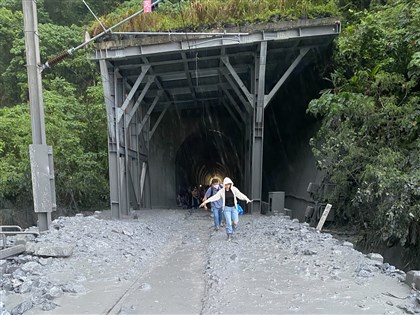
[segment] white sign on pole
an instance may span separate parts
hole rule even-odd
[[[331,204],[327,204],[324,211],[318,224],[316,228],[316,230],[320,231],[322,228],[327,218],[332,206]]]

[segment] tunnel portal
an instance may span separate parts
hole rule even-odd
[[[186,189],[193,186],[201,187],[209,186],[213,178],[217,178],[221,183],[226,176],[232,178],[237,185],[241,183],[240,160],[239,148],[233,142],[231,138],[216,130],[207,130],[207,131],[192,135],[186,139],[177,152],[175,164],[176,178],[177,186],[179,190]]]
[[[321,80],[320,74],[304,78],[307,68],[323,62],[319,57],[330,53],[331,41],[340,33],[340,24],[335,18],[261,24],[214,31],[214,33],[173,33],[152,36],[148,33],[136,32],[112,34],[105,41],[98,43],[93,57],[100,65],[108,122],[108,142],[111,213],[116,218],[129,213],[129,209],[150,208],[170,208],[176,206],[176,197],[182,186],[208,185],[212,177],[230,176],[236,185],[254,201],[247,212],[259,213],[267,191],[279,188],[290,189],[306,180],[299,171],[305,168],[305,159],[298,156],[308,154],[307,139],[314,124],[303,122],[308,100],[298,87],[312,86],[306,94],[312,96],[319,92],[321,85],[310,80]],[[285,186],[278,183],[282,180],[289,183]],[[278,128],[278,123],[291,128]],[[263,127],[266,119],[268,128]],[[293,128],[303,124],[303,128]]]

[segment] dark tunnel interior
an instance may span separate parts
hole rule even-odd
[[[189,188],[198,187],[205,187],[210,185],[212,178],[218,178],[220,182],[227,176],[238,182],[242,181],[241,174],[241,149],[240,144],[232,138],[232,135],[226,136],[222,131],[207,129],[207,130],[192,134],[185,140],[178,150],[175,161],[176,183],[179,192],[182,192]]]
[[[309,182],[315,180],[316,164],[309,143],[311,137],[315,136],[319,125],[317,119],[306,112],[310,101],[318,97],[321,91],[330,87],[328,81],[323,79],[326,61],[315,59],[313,63],[296,69],[294,74],[278,92],[273,102],[265,111],[264,149],[263,164],[263,182],[262,193],[263,199],[267,200],[269,191],[284,191],[288,194],[298,194],[301,199],[307,198],[306,189]],[[330,55],[324,52],[324,56]]]
[[[319,125],[318,120],[306,112],[310,101],[318,97],[321,91],[330,87],[330,83],[324,79],[331,53],[330,48],[316,52],[316,56],[295,68],[293,72],[264,111],[264,134],[262,184],[262,201],[268,201],[269,192],[276,191],[284,191],[286,195],[286,207],[305,209],[303,203],[308,201],[309,196],[306,190],[310,181],[314,182],[319,174],[309,143],[311,137],[315,135]],[[238,188],[245,192],[249,186],[245,181],[244,170],[250,165],[245,165],[245,155],[246,149],[244,129],[237,128],[231,117],[223,106],[204,106],[200,109],[190,110],[175,110],[179,127],[185,131],[191,129],[189,134],[175,151],[175,189],[177,195],[181,193],[201,186],[205,187],[209,185],[212,178],[216,177],[222,180],[226,176],[230,177]],[[268,77],[266,93],[278,78],[274,77]],[[292,201],[293,197],[299,202]]]

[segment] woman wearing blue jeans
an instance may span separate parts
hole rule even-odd
[[[223,182],[224,189],[221,189],[213,196],[204,201],[200,206],[201,207],[210,202],[214,202],[222,198],[223,202],[224,215],[226,222],[226,226],[227,240],[231,240],[233,231],[235,231],[237,225],[239,220],[238,212],[237,207],[237,199],[244,200],[248,203],[252,201],[247,196],[240,192],[237,188],[233,186],[233,182],[230,178],[226,177]]]

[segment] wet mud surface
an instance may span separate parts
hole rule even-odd
[[[320,233],[306,225],[285,217],[241,215],[239,227],[232,241],[227,241],[225,231],[213,229],[210,213],[200,209],[192,212],[185,210],[151,210],[137,211],[132,217],[120,221],[109,219],[106,212],[91,217],[63,217],[54,221],[50,231],[28,242],[39,247],[57,246],[72,247],[71,255],[65,258],[43,257],[27,253],[1,261],[2,277],[0,283],[1,297],[0,314],[232,314],[401,314],[418,312],[418,292],[404,284],[405,274],[391,265],[369,258],[352,248],[352,244],[337,240],[327,233]]]

